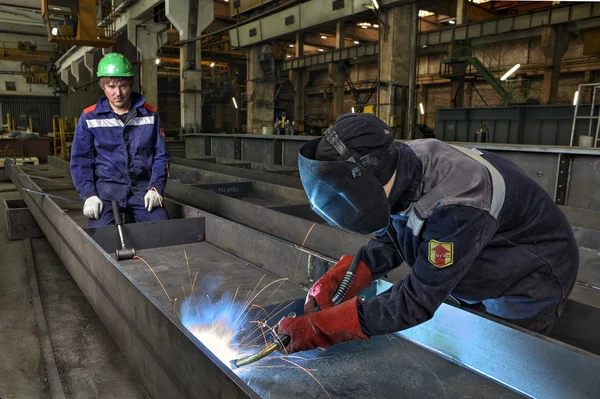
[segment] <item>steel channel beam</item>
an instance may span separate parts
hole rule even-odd
[[[357,247],[365,244],[368,238],[332,228],[326,225],[314,224],[308,220],[286,215],[274,210],[201,191],[186,185],[170,182],[167,191],[168,195],[181,201],[209,211],[234,221],[296,244],[305,251],[325,254],[334,260],[345,253],[352,253]],[[600,215],[590,211],[562,207],[563,210],[573,225],[577,235],[580,248],[581,259],[578,280],[564,315],[557,323],[552,335],[559,339],[600,355],[600,346],[579,331],[587,331],[596,330],[596,318],[600,308],[600,291],[592,287],[600,287],[600,278],[597,274],[596,257],[589,258],[593,248],[600,249],[600,238],[585,229],[600,230]],[[317,262],[316,265],[302,261],[291,262],[295,265],[294,274],[286,273],[285,276],[306,287],[312,285],[329,267]],[[391,272],[389,276],[393,282],[405,277],[408,271],[408,267],[400,267]],[[222,244],[232,252],[237,253],[234,249],[241,242],[248,242],[242,236],[235,240],[224,240]],[[581,243],[581,234],[587,234],[591,239]],[[288,260],[280,264],[284,270],[290,264]],[[52,162],[57,162],[62,165],[68,165],[64,161],[51,159]],[[308,231],[312,232],[307,236]]]
[[[568,392],[570,397],[593,397],[599,388],[600,382],[593,378],[600,370],[600,358],[544,337],[511,328],[444,304],[431,321],[397,334],[451,361],[531,397],[563,397]],[[409,396],[422,395],[424,391],[450,397],[462,396],[466,394],[511,397],[511,393],[469,373],[452,367],[450,363],[425,352],[421,352],[403,342],[378,336],[370,341],[345,344],[329,349],[322,355],[321,351],[305,352],[303,356],[318,359],[319,377],[338,397],[364,397],[365,392],[388,396],[401,389]],[[173,216],[195,217],[201,215],[206,217],[207,241],[279,275],[284,274],[292,275],[291,257],[303,257],[301,264],[311,263],[308,254],[289,244],[236,224],[228,220],[204,213],[188,206],[171,203],[169,211]],[[310,379],[302,379],[282,367],[271,372],[249,368],[240,370],[239,376],[252,385],[252,389],[275,396],[289,397],[299,392],[311,395],[306,389]],[[47,223],[41,223],[43,229],[49,229],[60,241],[59,232],[83,235],[80,228],[70,232],[64,229],[66,216],[56,206],[48,208],[53,202],[36,197],[25,199],[33,202],[30,206],[42,208],[35,210],[34,215],[46,218],[46,211],[52,212]],[[385,383],[370,383],[367,370],[376,371],[378,382],[386,370],[394,370]],[[139,323],[157,326],[157,333],[165,333],[164,325],[146,315]],[[76,237],[72,237],[70,242],[59,244],[61,259],[77,242]],[[67,264],[68,269],[86,267],[81,255]],[[440,385],[414,384],[414,380],[429,381],[433,375]],[[168,346],[173,358],[181,363],[180,353]],[[120,267],[111,261],[112,267],[101,266],[96,273]],[[379,291],[388,289],[390,283],[379,282]],[[133,283],[140,293],[143,289],[130,278],[126,282]],[[89,238],[79,237],[84,243],[95,244]],[[89,249],[80,244],[82,252],[89,256]],[[157,313],[164,316],[170,312],[164,308]],[[130,296],[123,295],[120,300],[130,302]],[[105,300],[94,291],[96,301]],[[323,259],[326,268],[333,259]],[[100,280],[112,284],[115,278]],[[196,368],[197,373],[205,374],[204,369]],[[24,182],[37,189],[30,180]],[[224,395],[214,397],[237,397]],[[245,241],[249,245],[238,245]],[[490,351],[494,360],[490,362]],[[160,306],[155,300],[153,305]],[[83,286],[89,288],[89,282]]]
[[[191,361],[195,358],[203,359],[207,355],[193,346],[203,346],[182,328],[167,301],[157,299],[163,293],[144,267],[131,268],[131,263],[116,263],[67,216],[50,200],[38,196],[26,199],[62,260],[127,357],[138,370],[154,397],[193,397],[200,392],[204,395],[217,398],[256,397],[241,380],[253,385],[253,389],[269,395],[256,380],[265,377],[272,383],[280,380],[279,376],[249,367],[239,371],[240,378],[219,367],[212,373],[214,358],[209,357],[207,363]],[[390,379],[388,384],[379,384],[378,389],[388,395],[395,395],[398,389],[416,379],[423,381],[432,370],[443,373],[444,384],[438,392],[471,393],[485,392],[497,396],[512,397],[510,391],[478,375],[411,344],[395,341],[390,344],[387,338],[379,337],[367,343],[355,343],[370,362],[380,360],[392,345],[395,356],[386,358],[387,368],[392,369],[401,357],[402,363],[411,365],[402,378]],[[284,242],[238,226],[227,220],[212,216],[207,219],[207,242],[216,243],[244,238],[260,245],[261,239],[272,241],[267,248],[272,251],[268,262],[266,249],[247,252],[249,247],[235,248],[246,259],[264,260],[273,268],[277,262],[290,264],[291,254],[307,258],[307,254]],[[339,372],[348,376],[356,370],[354,361],[349,361],[348,355],[355,351],[341,352],[339,356],[331,356],[331,352],[315,351],[319,361],[326,361],[333,365],[319,377],[335,397],[364,398],[365,381],[359,377],[340,386]],[[311,397],[321,397],[321,393],[310,377],[298,371],[290,373],[281,360],[282,375],[289,376],[272,388],[274,396],[290,397],[290,393],[302,390]],[[157,270],[165,270],[166,263],[172,264],[172,248],[141,251],[142,255],[153,259]],[[13,180],[18,187],[39,188],[25,177]],[[185,206],[178,208],[182,216],[195,217],[200,211]],[[428,388],[413,384],[406,390],[415,395]],[[191,249],[191,255],[197,257],[203,252],[201,248]],[[450,380],[452,375],[461,375],[461,380]],[[239,383],[230,387],[229,380]]]
[[[88,300],[130,363],[136,366],[145,385],[154,398],[175,398],[194,397],[200,392],[215,398],[241,398],[258,397],[244,382],[220,362],[180,324],[177,317],[170,308],[163,308],[133,280],[128,277],[118,262],[112,259],[106,252],[51,200],[44,197],[29,195],[22,188],[39,190],[38,186],[25,176],[21,176],[18,168],[10,164],[7,169],[10,178],[20,191],[30,210],[53,247]]]
[[[225,165],[206,162],[199,160],[195,160],[175,157],[171,157],[171,163],[188,167],[236,176],[246,179],[259,181],[283,186],[302,190],[303,188],[300,178],[295,177],[248,169]]]
[[[338,260],[343,254],[354,253],[357,248],[367,243],[369,237],[334,228],[328,225],[319,224],[237,199],[224,196],[170,180],[167,185],[165,195],[169,198],[195,207],[282,239],[300,246],[309,251],[314,251]],[[69,163],[55,157],[49,157],[49,163],[68,174],[69,168]],[[196,169],[186,168],[197,173]]]
[[[557,146],[523,145],[476,143],[453,142],[453,144],[468,148],[474,147],[496,153],[511,160],[524,170],[530,177],[544,188],[555,200],[560,205],[568,205],[582,207],[587,209],[600,211],[600,193],[596,185],[586,183],[595,173],[594,164],[600,157],[600,151],[596,148],[563,147]],[[299,137],[274,136],[273,140],[281,142],[284,147],[289,144],[296,145],[315,138],[305,136]],[[186,141],[202,140],[209,141],[216,136],[222,143],[226,140],[233,140],[229,136],[225,138],[221,135],[211,134],[191,134],[186,136]],[[266,142],[265,136],[249,135],[240,135],[244,141]],[[549,162],[560,167],[553,172],[543,166]]]
[[[170,168],[171,175],[186,174],[191,177],[195,176],[199,181],[186,180],[181,182],[188,184],[205,184],[228,183],[251,183],[253,187],[252,190],[253,197],[262,198],[273,205],[294,204],[299,204],[308,203],[308,199],[304,190],[287,187],[260,181],[253,181],[230,175],[201,169],[197,169],[177,164],[173,164]],[[174,180],[169,179],[167,186]]]
[[[581,384],[600,367],[599,358],[550,339],[509,327],[444,304],[432,321],[397,334],[413,343],[515,390],[527,396],[538,397],[559,397],[566,392],[574,392],[575,397],[590,397],[596,388]],[[457,397],[472,393],[477,396],[494,396],[498,388],[473,376],[456,374],[456,369],[424,352],[420,352],[400,341],[384,337],[375,337],[370,342],[349,343],[322,351],[304,352],[301,357],[314,360],[319,379],[333,397],[364,397],[366,392],[378,397],[391,397],[410,379],[414,381],[415,375],[425,381],[434,374],[440,384],[416,384],[409,388],[404,387],[404,394],[409,397],[427,390],[433,396]],[[277,274],[291,272],[289,256],[297,253],[286,243],[218,217],[181,204],[171,203],[170,214],[186,217],[205,216],[208,230],[208,241],[251,262]],[[251,366],[236,371],[241,378],[246,381],[258,392],[267,393],[272,397],[291,397],[303,391],[310,397],[322,397],[311,388],[311,380],[298,375],[297,370],[287,370],[285,362],[272,360],[265,363],[271,367],[282,367],[268,372]],[[555,360],[562,357],[587,368],[586,375],[579,376],[576,371],[568,371],[557,378],[557,385],[549,384],[543,379],[561,367]],[[370,384],[366,369],[375,371],[404,369],[404,374],[384,379],[378,374],[379,384]],[[518,379],[519,375],[533,362],[541,358],[554,360],[551,364],[543,366],[539,374],[529,373],[526,379]],[[538,357],[516,356],[525,348],[530,348],[529,353],[542,352]],[[460,319],[462,327],[460,341],[457,341],[455,320]],[[490,363],[488,355],[491,350],[502,361]],[[389,287],[390,283],[380,282],[377,288],[381,291]],[[503,397],[517,397],[509,391],[504,391]],[[248,245],[234,245],[243,239]],[[497,330],[501,334],[496,338]]]

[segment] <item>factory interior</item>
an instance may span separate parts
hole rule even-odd
[[[0,0],[0,354],[0,399],[127,398],[600,398],[600,11],[599,1],[389,0]],[[539,282],[522,293],[500,277],[511,266],[545,261],[534,273],[557,276],[570,264],[572,280],[560,286],[560,306]],[[400,156],[392,174],[383,179],[343,137],[350,130],[371,145],[381,139]],[[479,211],[499,226],[534,226],[496,231],[489,242],[474,233],[455,240],[431,235],[446,228],[435,215],[468,204],[450,223],[456,231],[468,230]],[[418,160],[423,196],[406,208],[389,203],[412,158]],[[539,314],[512,316],[494,312],[488,300],[514,310],[528,303],[552,303],[552,321],[544,331],[519,323]],[[377,335],[366,332],[369,304],[400,291],[404,298],[380,312],[396,327]],[[398,263],[378,275],[364,254],[382,233]],[[431,282],[443,275],[454,276],[462,262],[471,258],[463,278],[448,289],[425,317],[421,305],[443,290]],[[472,272],[494,293],[472,301],[461,293]],[[327,295],[333,302],[327,307],[314,297],[344,261],[354,254]],[[384,215],[385,229],[351,228],[361,214]],[[339,159],[317,159],[322,145],[329,145]],[[311,313],[305,306],[307,295],[320,306]],[[507,217],[509,205],[524,210],[520,216]],[[122,186],[128,191],[121,198],[111,197]],[[300,322],[311,337],[302,342]],[[425,216],[423,197],[434,210]],[[431,199],[430,193],[445,190],[444,197]],[[357,189],[350,180],[371,182]],[[359,271],[366,268],[369,277],[365,284]],[[537,248],[557,255],[545,259]],[[525,282],[529,271],[515,272]],[[383,195],[385,206],[372,205]]]

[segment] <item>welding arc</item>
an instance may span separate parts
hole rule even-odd
[[[231,360],[230,363],[231,368],[234,369],[253,363],[264,358],[276,350],[285,348],[290,343],[290,337],[286,335],[282,335],[277,337],[274,341],[261,351],[243,358]],[[343,279],[332,298],[334,305],[341,303],[347,292],[354,278],[354,274],[362,256],[362,251],[364,247],[360,247],[354,256],[350,266]],[[316,305],[314,312],[320,311],[320,307]]]

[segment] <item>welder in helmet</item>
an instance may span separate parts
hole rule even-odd
[[[131,62],[120,53],[110,53],[103,57],[99,63],[97,74],[100,86],[106,94],[99,98],[96,104],[84,109],[77,126],[72,146],[70,168],[73,181],[77,192],[84,201],[83,214],[89,219],[88,227],[96,227],[114,224],[111,202],[116,199],[120,209],[131,215],[136,222],[164,220],[168,218],[167,212],[162,206],[162,198],[168,175],[168,165],[169,161],[164,134],[157,109],[146,102],[142,95],[132,90],[134,72]]]
[[[374,116],[367,114],[346,114],[339,117],[324,137],[308,142],[299,151],[299,168],[302,182],[313,209],[332,225],[364,234],[375,234],[364,248],[353,282],[342,303],[334,307],[331,299],[349,267],[353,256],[345,255],[308,292],[304,316],[284,319],[279,323],[278,332],[292,337],[286,350],[293,352],[400,331],[430,320],[447,296],[453,296],[460,304],[532,331],[547,335],[562,312],[578,272],[578,249],[570,226],[565,217],[546,192],[513,163],[493,153],[454,146],[434,139],[418,140],[402,143],[393,141],[390,128]],[[410,274],[385,292],[363,303],[355,295],[405,261],[410,267]],[[313,312],[317,304],[322,310]]]

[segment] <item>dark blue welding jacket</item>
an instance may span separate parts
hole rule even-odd
[[[164,135],[156,108],[146,102],[140,94],[134,92],[131,96],[132,106],[124,123],[112,110],[106,97],[102,95],[96,104],[84,110],[79,120],[72,145],[70,170],[75,187],[80,196],[84,200],[92,196],[97,196],[104,200],[118,200],[123,207],[128,196],[132,194],[141,199],[145,196],[146,192],[154,187],[162,196],[167,181],[169,159]]]
[[[429,320],[449,294],[467,304],[482,303],[489,314],[510,320],[532,318],[541,327],[559,316],[574,285],[579,263],[578,249],[571,227],[563,214],[546,192],[513,163],[493,153],[457,147],[432,139],[396,144],[400,152],[395,180],[389,199],[392,210],[390,236],[384,233],[370,240],[362,256],[375,279],[381,277],[405,261],[410,267],[410,274],[387,291],[360,305],[359,314],[363,331],[369,335],[387,334],[409,328]]]

